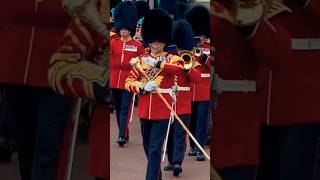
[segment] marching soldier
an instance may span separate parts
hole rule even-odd
[[[310,0],[311,1],[304,0],[294,1],[286,0],[282,2],[277,0],[267,1],[267,6],[260,1],[255,1],[254,4],[248,4],[251,9],[262,9],[265,11],[257,11],[256,23],[241,19],[241,16],[236,16],[241,24],[240,32],[246,37],[253,48],[260,66],[258,79],[265,79],[260,92],[265,94],[265,106],[264,111],[265,116],[261,122],[265,125],[262,130],[261,165],[258,174],[258,179],[275,179],[279,180],[290,179],[318,179],[315,165],[318,149],[318,143],[320,127],[319,123],[320,115],[317,110],[319,106],[319,86],[316,82],[318,81],[320,75],[318,58],[320,54],[319,37],[319,11],[313,11],[319,8],[319,2]],[[239,8],[250,9],[246,3],[241,3]],[[292,102],[292,96],[296,98]]]
[[[265,64],[266,80],[266,88],[263,90],[266,95],[266,103],[265,112],[266,116],[263,121],[266,126],[262,129],[261,166],[258,177],[260,179],[276,179],[280,180],[289,179],[319,179],[315,166],[317,159],[319,148],[320,114],[318,110],[320,98],[318,94],[320,87],[317,82],[320,76],[319,66],[320,46],[319,40],[320,34],[319,11],[316,13],[315,9],[319,9],[320,5],[318,1],[298,0],[300,1],[285,0],[283,4],[278,1],[267,1],[272,8],[267,11],[268,12],[263,21],[258,22],[255,27],[256,31],[252,32],[248,39],[255,51],[260,64]],[[293,102],[291,97],[295,97]]]
[[[108,59],[109,55],[108,44],[109,33],[106,25],[109,20],[109,0],[91,1],[84,1],[80,3],[76,0],[64,1],[65,6],[73,18],[72,22],[63,37],[60,45],[56,52],[52,55],[48,74],[51,87],[60,94],[84,98],[92,101],[91,121],[89,135],[88,164],[87,168],[89,174],[96,177],[96,180],[104,180],[109,179],[109,107],[106,101],[109,94],[109,74]],[[60,175],[58,179],[64,179],[63,165],[60,170]],[[66,137],[70,136],[67,133]]]
[[[110,41],[110,83],[111,93],[116,110],[116,113],[119,130],[118,138],[117,142],[121,148],[125,144],[129,138],[129,129],[128,129],[130,114],[133,112],[130,112],[131,108],[134,104],[132,102],[133,94],[125,90],[125,81],[130,71],[131,67],[129,62],[132,58],[137,57],[144,53],[144,49],[142,43],[141,43],[132,38],[135,34],[138,17],[137,10],[133,2],[122,2],[117,5],[115,9],[114,15],[115,23],[114,21],[115,28],[120,37],[114,38]]]
[[[166,129],[168,124],[168,120],[170,116],[170,110],[166,108],[164,103],[157,93],[161,93],[168,103],[172,104],[173,100],[171,96],[173,96],[172,87],[174,84],[175,75],[179,75],[185,73],[182,66],[183,62],[181,58],[163,51],[164,47],[169,43],[171,39],[172,21],[169,15],[161,9],[153,9],[148,12],[145,17],[142,26],[142,35],[145,43],[150,48],[150,52],[137,58],[132,59],[131,63],[134,67],[131,71],[126,81],[126,89],[131,92],[136,93],[140,93],[138,105],[138,117],[140,118],[142,135],[144,148],[148,161],[147,169],[146,180],[156,180],[161,179],[161,149],[166,133]]]
[[[201,80],[200,73],[197,69],[200,65],[196,60],[196,58],[203,58],[205,62],[209,57],[205,55],[201,57],[196,57],[194,54],[194,36],[191,25],[187,22],[183,20],[179,20],[174,22],[173,27],[173,36],[172,43],[176,45],[178,49],[180,57],[184,60],[184,68],[188,73],[180,75],[176,77],[176,83],[174,87],[176,99],[174,106],[177,114],[182,120],[184,124],[188,125],[190,120],[191,110],[192,95],[191,90],[191,83],[196,82]],[[178,176],[182,171],[182,165],[185,154],[186,146],[186,134],[184,130],[181,126],[177,121],[173,121],[169,133],[167,155],[168,153],[168,164],[163,170],[173,170],[173,175]]]
[[[263,117],[262,110],[264,104],[261,100],[265,95],[257,92],[256,85],[256,76],[258,67],[254,53],[250,46],[236,29],[234,25],[235,21],[229,10],[219,3],[215,2],[211,7],[213,13],[211,17],[211,32],[212,42],[216,50],[214,56],[215,60],[213,64],[216,70],[215,87],[217,94],[217,105],[212,109],[213,127],[213,144],[211,151],[215,157],[211,159],[213,166],[217,168],[218,172],[224,180],[252,180],[256,179],[256,174],[259,163],[260,139],[260,122]]]
[[[198,68],[201,73],[201,81],[200,81],[191,85],[193,95],[192,98],[192,111],[191,118],[189,126],[191,131],[195,136],[201,146],[205,145],[207,138],[207,130],[209,123],[209,117],[210,95],[210,60],[208,60]],[[210,58],[210,42],[206,39],[210,37],[210,15],[209,10],[205,7],[200,5],[196,5],[189,9],[186,13],[186,20],[191,24],[192,28],[197,40],[196,45],[200,48],[202,53],[207,54]],[[190,138],[190,149],[189,156],[198,156],[195,158],[199,161],[204,161],[205,159],[204,155],[197,148]]]
[[[23,1],[16,0],[12,1],[0,1],[0,36],[1,40],[0,45],[1,50],[0,55],[0,80],[1,88],[5,88],[8,99],[7,109],[8,113],[8,117],[14,127],[19,159],[20,176],[22,180],[44,180],[54,180],[58,166],[59,154],[63,140],[63,133],[69,118],[70,106],[73,100],[68,97],[64,97],[52,91],[49,86],[46,76],[49,66],[50,56],[54,51],[70,20],[68,15],[61,6],[61,0],[47,0],[43,1],[33,0],[27,0]]]
[[[141,1],[135,1],[135,4],[137,8],[138,14],[138,20],[139,18],[136,29],[136,33],[134,37],[134,39],[138,40],[138,41],[142,42],[143,40],[141,36],[141,28],[145,14],[150,10],[150,7],[148,2],[143,0],[139,0]]]

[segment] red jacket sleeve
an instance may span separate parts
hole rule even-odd
[[[107,67],[107,60],[108,56],[107,48],[102,52],[97,51],[102,45],[102,40],[101,36],[88,25],[77,18],[75,18],[66,31],[65,34],[57,51],[51,56],[50,67],[48,74],[49,82],[52,88],[57,92],[63,95],[67,95],[86,98],[94,100],[103,98],[104,90],[106,90],[108,83],[109,70]]]

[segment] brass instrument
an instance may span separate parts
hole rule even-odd
[[[189,70],[194,66],[195,62],[195,56],[193,52],[191,51],[183,50],[179,52],[178,55],[183,59],[184,63],[184,68],[185,70]]]
[[[200,48],[194,48],[193,52],[196,57],[200,57],[203,53],[202,49]]]

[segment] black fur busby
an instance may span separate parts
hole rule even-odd
[[[135,3],[138,13],[138,17],[139,19],[143,18],[150,9],[149,3],[146,1],[136,1]]]
[[[110,9],[112,9],[116,7],[121,1],[122,0],[110,0]]]
[[[158,5],[159,8],[164,10],[168,12],[168,13],[173,15],[176,16],[178,12],[178,0],[160,0],[159,4]]]
[[[121,2],[115,7],[114,16],[114,26],[117,32],[119,33],[120,30],[124,28],[129,30],[131,33],[132,38],[135,35],[137,22],[138,20],[138,14],[137,9],[133,1],[125,1],[125,2]]]
[[[210,37],[210,14],[209,9],[204,6],[200,5],[195,5],[197,6],[194,6],[187,11],[186,12],[185,16],[186,20],[190,23],[193,29],[195,36],[205,35],[206,37]]]
[[[164,11],[160,9],[152,9],[145,15],[144,20],[142,26],[141,33],[145,44],[148,44],[152,42],[157,41],[162,42],[168,45],[170,43],[171,39],[172,24],[172,20],[167,12]]]
[[[192,27],[187,21],[183,20],[178,20],[173,23],[172,38],[172,43],[176,45],[178,49],[185,50],[191,50],[193,49],[195,45],[194,38],[194,34],[192,28]]]

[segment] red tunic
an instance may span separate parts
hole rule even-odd
[[[128,76],[131,69],[131,65],[129,63],[132,58],[137,57],[145,53],[145,51],[142,44],[139,42],[133,39],[127,42],[123,42],[120,38],[115,38],[110,41],[110,88],[125,89],[125,80]]]
[[[70,19],[62,7],[62,0],[47,0],[43,1],[33,0],[16,1],[18,0],[8,1],[0,1],[0,19],[1,23],[0,28],[0,34],[1,38],[0,47],[0,83],[4,83],[20,85],[25,85],[39,87],[48,87],[48,79],[46,75],[49,67],[50,56],[52,55],[56,48],[59,40],[67,27]]]
[[[263,64],[266,64],[268,69],[267,87],[263,90],[267,97],[264,114],[267,116],[263,119],[265,123],[275,125],[290,125],[294,124],[320,122],[320,115],[319,111],[320,103],[320,96],[318,96],[320,90],[320,86],[318,82],[320,77],[319,61],[320,53],[320,45],[319,41],[320,35],[320,25],[319,20],[313,17],[304,9],[299,7],[291,1],[285,1],[288,6],[293,10],[293,13],[283,12],[272,18],[267,22],[261,22],[258,27],[256,32],[252,36],[250,41],[258,56],[258,60]]]
[[[176,111],[177,115],[180,115],[191,114],[192,95],[191,86],[193,82],[197,82],[201,81],[201,72],[197,69],[199,66],[196,67],[191,69],[187,74],[183,74],[177,77],[177,83],[178,87],[176,97]]]
[[[151,74],[155,73],[154,75],[150,75],[151,79],[155,80],[158,84],[160,89],[167,92],[161,93],[170,105],[171,105],[173,101],[171,97],[168,92],[171,90],[174,83],[175,75],[179,76],[184,73],[185,73],[181,65],[182,60],[179,56],[174,56],[165,52],[163,52],[159,57],[165,58],[164,62],[161,65],[160,69],[155,68],[151,68],[141,60],[141,65],[143,69],[147,74]],[[138,110],[138,114],[139,118],[142,118],[152,120],[168,120],[170,116],[170,110],[165,106],[164,102],[160,99],[156,93],[146,93],[139,95]],[[143,86],[147,82],[140,72],[133,68],[126,81],[126,89],[131,92],[138,93]],[[141,56],[142,57],[151,56],[149,53]],[[153,69],[157,72],[152,72]],[[157,56],[152,58],[158,58]]]
[[[192,101],[209,101],[210,99],[210,60],[207,60],[206,63],[196,68],[201,72],[201,80],[198,82],[192,83],[191,87],[192,91]],[[205,43],[201,48],[203,52],[204,53],[208,55],[210,58],[210,45],[209,43]]]
[[[226,168],[243,165],[258,165],[259,161],[259,151],[260,123],[263,116],[261,111],[263,104],[261,100],[262,95],[258,91],[245,92],[245,89],[236,89],[239,87],[224,90],[225,86],[216,81],[219,90],[216,107],[212,109],[213,130],[212,133],[213,144],[210,153],[215,155],[212,159],[212,164],[218,169]],[[215,47],[215,59],[214,63],[216,76],[228,82],[233,81],[245,83],[245,80],[252,81],[256,81],[256,76],[257,66],[254,55],[248,44],[241,36],[230,22],[217,16],[211,16],[212,27],[211,32],[212,36],[211,40]]]
[[[52,55],[49,72],[49,81],[52,88],[57,92],[61,94],[84,98],[94,100],[100,100],[104,98],[101,94],[97,93],[99,89],[105,90],[108,86],[108,82],[109,72],[107,66],[107,53],[108,51],[103,43],[103,37],[86,23],[78,18],[74,18],[74,19],[70,26],[66,31],[58,50]],[[90,175],[109,179],[109,129],[108,125],[109,121],[109,113],[108,104],[103,101],[98,101],[98,103],[93,107],[90,119],[91,121],[89,137],[88,156],[88,170]],[[60,168],[59,178],[63,178],[64,170]],[[66,135],[66,137],[70,136],[71,130],[70,128]],[[100,53],[99,49],[104,49],[104,51]]]

